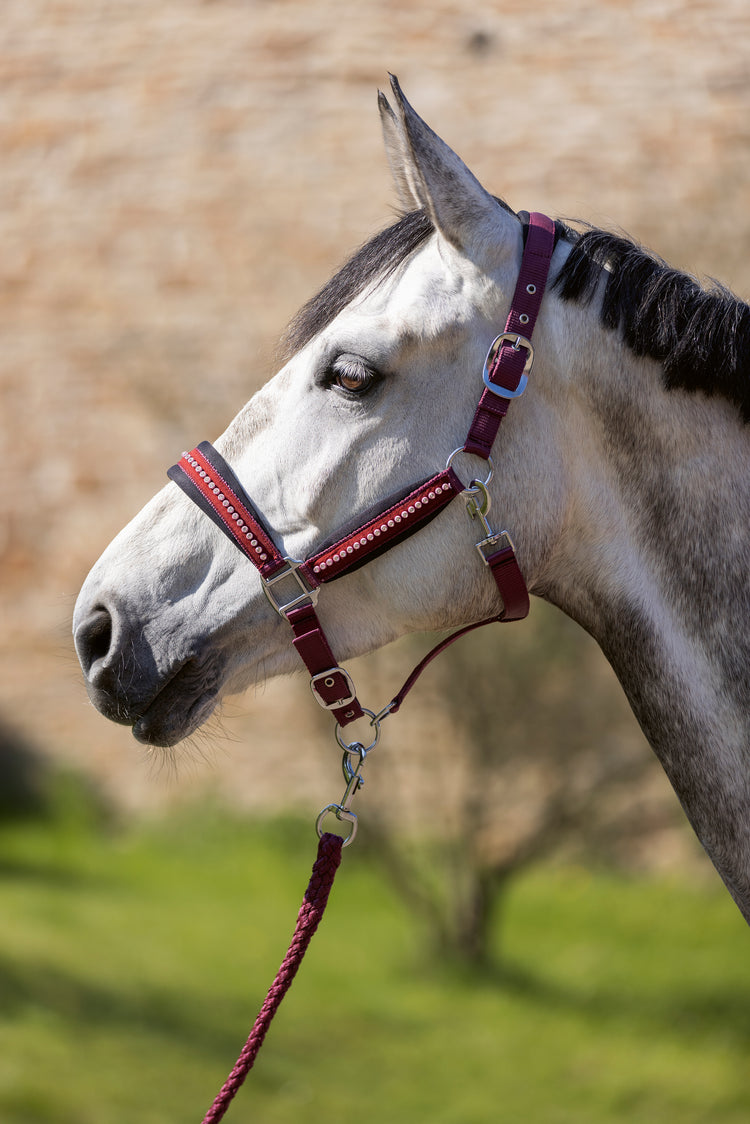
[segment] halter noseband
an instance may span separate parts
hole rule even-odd
[[[445,468],[400,497],[356,528],[301,561],[285,557],[278,549],[261,516],[228,464],[211,444],[204,441],[168,470],[168,474],[257,568],[269,603],[291,625],[294,646],[310,672],[312,693],[321,706],[332,712],[341,728],[367,714],[376,726],[381,716],[396,711],[425,666],[451,642],[472,629],[493,621],[505,622],[525,618],[529,609],[529,596],[507,531],[494,533],[485,518],[490,504],[486,486],[492,474],[491,449],[510,402],[524,392],[533,361],[532,334],[544,293],[555,243],[555,225],[546,215],[530,214],[521,266],[504,332],[493,341],[483,368],[484,387],[464,445],[452,453]],[[351,572],[397,544],[423,526],[459,495],[465,496],[469,515],[480,520],[485,536],[475,545],[497,584],[503,603],[502,614],[464,627],[436,646],[420,663],[399,692],[377,716],[360,705],[350,676],[336,661],[315,611],[320,586]],[[451,466],[453,460],[461,451],[487,459],[491,468],[487,480],[465,487]],[[279,585],[296,583],[291,597],[283,601]]]

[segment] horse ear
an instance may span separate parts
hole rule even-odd
[[[411,156],[402,126],[396,116],[382,91],[378,91],[378,102],[385,146],[399,202],[405,212],[421,209],[425,206],[425,200],[419,196],[411,167]]]
[[[391,75],[390,80],[395,102],[395,112],[383,94],[378,95],[387,153],[401,203],[411,209],[424,208],[438,231],[457,248],[474,257],[491,244],[496,247],[503,228],[512,221],[511,215],[485,190],[470,170],[449,146],[433,132],[407,101],[395,76]]]

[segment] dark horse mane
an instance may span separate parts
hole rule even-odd
[[[651,357],[661,363],[665,387],[725,397],[740,409],[744,422],[750,421],[750,308],[725,287],[713,281],[705,288],[695,278],[675,269],[628,238],[592,228],[578,234],[564,226],[564,236],[574,244],[554,283],[562,299],[588,303],[593,297],[600,281],[603,266],[609,271],[600,311],[602,325],[618,332],[635,355]]]
[[[661,363],[665,387],[722,396],[738,407],[745,422],[750,422],[750,307],[715,281],[705,288],[694,278],[675,269],[628,238],[591,227],[580,233],[558,222],[557,235],[573,246],[553,285],[563,300],[587,304],[595,297],[604,267],[609,271],[599,316],[604,327],[618,332],[635,355],[651,357]],[[281,344],[285,359],[299,351],[369,285],[386,279],[424,243],[434,230],[423,210],[406,214],[362,246],[292,321]]]

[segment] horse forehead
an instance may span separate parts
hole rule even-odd
[[[389,358],[431,338],[443,338],[468,320],[475,309],[482,304],[491,285],[487,278],[481,278],[469,262],[447,260],[448,256],[432,238],[392,277],[377,280],[349,304],[314,338],[261,388],[234,420],[219,442],[222,453],[230,458],[240,453],[251,436],[269,436],[282,424],[285,429],[291,429],[299,412],[301,387],[310,379],[312,369],[325,365],[338,353],[345,351],[361,355],[376,366],[387,365]],[[310,420],[303,408],[301,417]]]
[[[468,313],[484,302],[489,283],[466,259],[450,254],[450,248],[441,246],[437,239],[433,238],[407,261],[392,277],[377,281],[347,306],[329,327],[327,334],[334,337],[339,330],[354,325],[398,340],[415,335],[422,338],[466,319]]]

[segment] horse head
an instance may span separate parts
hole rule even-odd
[[[379,101],[387,152],[404,212],[401,219],[367,244],[297,316],[286,336],[287,363],[243,408],[217,442],[286,557],[303,558],[337,528],[362,521],[363,514],[439,469],[463,441],[475,408],[484,359],[505,318],[522,256],[522,224],[513,212],[487,192],[455,153],[416,114],[393,79],[394,108],[381,93]],[[255,571],[171,482],[119,534],[92,569],[80,594],[74,617],[75,642],[92,702],[110,719],[131,725],[137,739],[156,745],[172,745],[204,723],[222,696],[297,667],[284,622],[268,603]],[[500,611],[499,595],[472,546],[476,538],[459,504],[393,550],[325,589],[318,608],[333,649],[343,659],[375,649],[406,632],[463,625]],[[555,436],[561,412],[553,409],[556,323],[551,296],[538,321],[533,389],[503,429],[492,486],[494,504],[517,541],[520,565],[531,589],[542,580],[561,505],[562,466]],[[464,454],[455,468],[468,480],[478,467]]]

